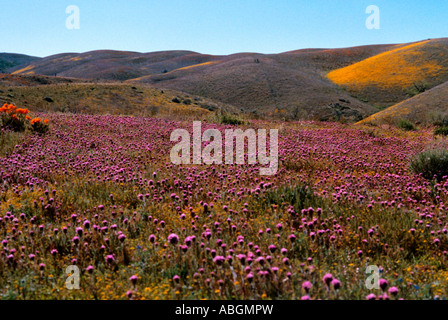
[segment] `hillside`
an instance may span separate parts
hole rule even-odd
[[[345,119],[349,121],[357,121],[377,111],[376,109],[352,97],[330,82],[324,75],[326,71],[357,62],[388,49],[391,45],[357,47],[342,49],[322,49],[300,50],[271,55],[252,53],[243,53],[226,56],[217,56],[205,55],[188,51],[177,51],[146,53],[111,51],[96,51],[79,54],[69,53],[46,57],[23,67],[12,69],[14,74],[31,76],[38,74],[52,76],[102,80],[128,80],[134,83],[147,84],[161,88],[167,88],[205,97],[238,107],[242,111],[264,116],[276,116],[282,118],[325,120],[334,120]]]
[[[27,75],[37,74],[51,76],[70,77],[88,79],[115,80],[125,80],[139,77],[145,75],[156,73],[162,73],[171,70],[196,64],[206,62],[217,58],[209,55],[203,55],[189,51],[175,51],[144,53],[104,50],[81,53],[64,53],[43,58],[24,67],[10,69],[14,74]]]
[[[40,58],[21,54],[7,53],[0,53],[0,73],[6,72],[12,68],[17,67],[15,66],[27,65],[39,59]]]
[[[58,83],[78,80],[99,82],[122,81],[134,85],[148,85],[161,89],[169,89],[211,99],[227,105],[233,105],[241,112],[263,117],[273,117],[284,119],[359,121],[387,107],[394,105],[433,87],[448,81],[448,38],[443,38],[404,44],[374,45],[335,49],[306,49],[275,54],[241,53],[224,56],[216,56],[187,51],[169,51],[145,53],[104,50],[81,53],[64,53],[43,58],[8,70],[15,75],[33,76],[42,75],[70,80],[54,80]]]
[[[145,86],[133,86],[129,84],[115,83],[58,83],[42,85],[20,86],[4,85],[0,78],[0,104],[7,102],[39,112],[53,112],[91,114],[102,114],[144,116],[156,116],[183,119],[191,117],[195,119],[212,114],[212,111],[221,110],[230,113],[236,113],[235,108],[231,106],[205,98],[190,95],[180,92],[169,90],[161,90]]]
[[[213,99],[232,104],[244,111],[266,115],[298,119],[335,120],[342,118],[353,120],[362,118],[378,110],[350,96],[326,79],[324,75],[326,71],[354,63],[389,49],[392,45],[368,46],[340,49],[318,49],[293,51],[280,54],[266,55],[254,53],[244,53],[227,56],[215,61],[175,70],[164,74],[151,75],[128,81],[143,83],[148,83],[161,88],[166,87],[209,97]]]
[[[146,83],[162,88],[170,88],[203,96],[237,106],[242,111],[265,115],[299,119],[334,120],[341,116],[354,120],[360,119],[375,112],[374,108],[358,101],[339,89],[321,76],[320,72],[314,68],[308,67],[291,68],[285,61],[291,62],[283,57],[279,58],[257,54],[243,54],[220,61],[176,70],[164,74],[145,76],[131,82]]]
[[[402,101],[416,94],[448,81],[448,38],[443,38],[419,42],[397,47],[343,68],[328,72],[328,79],[339,85],[358,98],[371,104],[386,107]]]
[[[403,119],[411,121],[415,123],[430,124],[444,122],[448,122],[448,82],[446,82],[430,90],[397,104],[371,116],[361,121],[360,123],[372,123],[376,124],[387,123],[396,123],[400,120]]]
[[[49,76],[37,75],[24,75],[10,74],[6,73],[2,74],[0,72],[0,87],[28,86],[36,86],[52,84],[71,83],[92,83],[95,81],[85,79],[73,78],[53,77]]]

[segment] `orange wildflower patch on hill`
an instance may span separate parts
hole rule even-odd
[[[204,66],[212,65],[218,63],[218,61],[210,61],[202,63],[201,63],[184,67],[179,68],[172,71],[176,71],[185,70],[197,67]]]
[[[359,89],[369,86],[375,86],[383,88],[390,88],[394,87],[405,88],[428,78],[433,78],[438,76],[446,69],[435,59],[430,59],[423,49],[429,41],[424,41],[406,46],[397,48],[377,55],[343,68],[332,71],[327,75],[330,80],[339,85],[350,87],[354,89]]]

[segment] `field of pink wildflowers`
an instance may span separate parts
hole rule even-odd
[[[240,128],[279,128],[279,169],[275,176],[261,176],[256,165],[173,165],[170,160],[170,133],[177,128],[191,129],[191,122],[178,122],[161,119],[129,117],[43,114],[50,122],[50,129],[45,135],[2,131],[0,165],[0,299],[382,299],[444,299],[448,293],[447,249],[448,178],[431,182],[409,171],[409,160],[435,139],[431,129],[404,131],[389,127],[374,127],[312,122],[275,122],[252,121]],[[76,265],[80,271],[80,289],[66,289],[66,267]],[[366,287],[368,266],[376,266],[379,272],[378,289]],[[215,128],[223,130],[232,126],[204,122],[201,129]]]

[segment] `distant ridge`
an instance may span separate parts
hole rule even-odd
[[[385,108],[403,101],[422,91],[430,89],[448,80],[448,38],[442,38],[406,44],[395,44],[375,45],[336,49],[304,49],[275,54],[241,53],[224,56],[217,56],[188,51],[168,51],[145,53],[105,50],[77,53],[64,53],[34,60],[8,69],[15,75],[43,75],[99,81],[122,81],[134,84],[148,85],[162,89],[166,88],[208,98],[237,107],[240,111],[256,115],[290,119],[359,121]]]

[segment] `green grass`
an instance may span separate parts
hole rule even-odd
[[[437,135],[448,136],[448,127],[444,126],[445,127],[440,127],[435,129],[434,131],[434,135]]]
[[[398,121],[397,127],[406,131],[414,131],[416,129],[414,124],[408,120],[402,119]]]
[[[444,176],[448,176],[448,150],[438,149],[434,149],[421,152],[413,158],[410,164],[411,170],[417,174],[422,174],[423,177],[427,179],[432,179],[435,177],[440,180]]]
[[[20,144],[26,135],[26,133],[22,132],[17,132],[6,130],[2,130],[0,133],[0,156],[5,156],[9,154],[14,150],[15,146]]]

